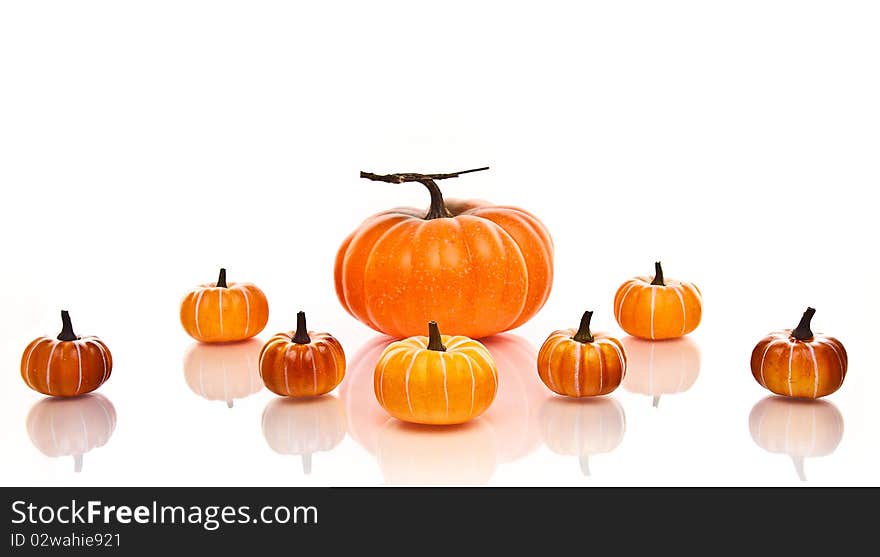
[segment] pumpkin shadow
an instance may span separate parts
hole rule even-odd
[[[541,429],[544,442],[550,450],[557,454],[578,457],[583,476],[591,476],[589,461],[590,456],[612,452],[622,443],[626,429],[626,416],[623,408],[615,398],[608,396],[591,398],[573,399],[556,396],[545,400],[541,414]]]
[[[834,452],[842,439],[844,432],[844,419],[838,408],[831,401],[791,399],[778,396],[768,396],[754,405],[749,416],[749,430],[752,438],[756,445],[768,452],[788,455],[792,460],[798,477],[802,482],[807,480],[804,465],[805,458],[828,456]]]
[[[302,463],[303,474],[310,474],[312,470],[312,454],[319,452],[328,452],[333,450],[344,440],[346,432],[345,408],[336,396],[324,395],[322,396],[298,399],[288,398],[277,398],[270,401],[264,409],[261,422],[263,435],[270,448],[278,454],[300,456]]]
[[[184,377],[189,388],[197,395],[209,401],[224,401],[228,408],[232,408],[236,399],[242,399],[257,393],[264,388],[259,373],[259,357],[263,344],[261,340],[253,338],[243,341],[223,344],[193,343],[187,350],[183,359]]]
[[[499,374],[499,387],[494,401],[487,411],[478,418],[490,426],[494,436],[492,446],[498,450],[498,462],[510,462],[526,456],[536,449],[540,443],[539,409],[547,393],[536,372],[537,351],[528,341],[516,335],[507,333],[480,339],[495,359]],[[380,433],[390,418],[376,400],[373,383],[374,368],[384,349],[396,339],[380,335],[370,340],[355,354],[339,392],[346,409],[349,432],[354,440],[374,456],[378,454]],[[439,426],[440,430],[453,428]]]
[[[700,373],[701,357],[699,345],[688,337],[657,341],[650,341],[626,336],[620,339],[626,351],[627,361],[627,369],[622,385],[627,391],[652,397],[652,403],[655,408],[659,408],[661,396],[686,392],[694,385]]]
[[[73,456],[75,473],[81,472],[83,465],[83,456],[90,451],[106,444],[114,432],[117,420],[115,408],[111,401],[102,395],[91,393],[72,398],[47,398],[38,402],[31,407],[26,420],[26,427],[33,445],[45,455],[52,458]]]

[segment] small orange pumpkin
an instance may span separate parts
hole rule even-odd
[[[268,322],[268,304],[265,294],[255,285],[248,283],[227,283],[225,268],[221,270],[216,284],[203,284],[190,291],[182,300],[180,310],[180,318],[182,326],[191,337],[202,342],[232,342],[250,338],[260,333]]]
[[[830,394],[838,390],[842,385],[847,372],[848,358],[847,353],[842,343],[835,338],[818,333],[814,334],[810,327],[816,309],[808,308],[796,328],[772,333],[762,339],[754,348],[751,358],[751,367],[753,376],[760,385],[777,394],[790,397],[816,399]]]
[[[65,397],[73,397],[94,391],[110,378],[112,367],[112,357],[109,350],[101,340],[94,336],[79,337],[73,331],[69,313],[61,311],[63,329],[56,338],[40,337],[32,341],[24,351],[21,361],[21,375],[26,384],[34,390],[46,395]]]
[[[432,202],[428,211],[412,208],[399,208],[379,213],[367,219],[345,239],[338,251],[335,264],[335,286],[341,305],[355,318],[374,329],[397,338],[419,335],[429,318],[440,322],[448,332],[473,338],[482,338],[518,327],[535,315],[548,299],[553,279],[553,243],[545,226],[534,216],[522,209],[475,201],[445,202],[436,181],[486,169],[482,168],[457,173],[428,175],[408,173],[384,175],[362,172],[361,178],[398,184],[412,182],[422,183],[430,192]]]
[[[260,374],[264,383],[269,390],[281,396],[300,397],[318,396],[331,392],[342,380],[345,374],[346,362],[344,351],[338,340],[328,333],[307,331],[305,312],[300,311],[297,315],[297,327],[295,331],[276,334],[262,347],[259,363]]]
[[[549,389],[558,394],[573,397],[588,397],[608,394],[619,386],[626,372],[626,356],[623,346],[618,339],[604,333],[591,334],[590,323],[593,312],[588,311],[583,314],[579,329],[558,330],[550,334],[539,351],[537,363],[539,377]]]
[[[681,337],[695,330],[700,323],[702,315],[702,296],[700,291],[693,283],[664,278],[661,262],[656,262],[654,278],[641,276],[631,279],[620,286],[615,295],[614,306],[615,317],[620,327],[630,335],[644,339],[657,340]]]
[[[429,324],[429,337],[417,336],[393,343],[384,350],[374,370],[374,391],[381,406],[392,416],[403,421],[423,424],[444,425],[464,423],[482,414],[494,400],[498,386],[498,373],[494,359],[481,343],[463,336],[445,336],[440,334],[437,323],[432,320]]]

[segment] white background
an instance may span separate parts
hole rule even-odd
[[[878,298],[876,191],[880,177],[880,7],[870,1],[477,2],[241,2],[150,1],[5,2],[0,5],[0,362],[1,483],[51,485],[367,485],[398,482],[509,485],[790,485],[877,484],[879,359],[876,354]],[[369,391],[355,388],[368,364],[353,357],[376,334],[347,315],[336,301],[332,279],[334,253],[342,239],[370,214],[397,205],[426,206],[427,195],[418,184],[392,185],[358,180],[358,170],[447,172],[484,165],[492,170],[443,183],[447,197],[475,197],[525,207],[546,222],[556,242],[556,281],[545,310],[515,333],[536,349],[551,330],[575,325],[583,309],[596,309],[595,327],[618,331],[611,312],[614,289],[629,276],[651,273],[655,258],[663,258],[667,276],[697,282],[704,294],[706,316],[692,338],[702,354],[699,375],[688,391],[664,396],[655,410],[649,396],[620,389],[612,395],[626,414],[623,439],[582,437],[596,414],[587,408],[563,409],[539,383],[528,356],[502,372],[504,402],[470,427],[446,432],[413,431],[375,417]],[[312,328],[334,332],[349,354],[349,375],[329,410],[303,408],[282,450],[337,446],[313,456],[313,473],[304,476],[297,456],[273,452],[260,425],[265,406],[277,398],[265,390],[233,404],[205,400],[187,386],[182,358],[192,342],[178,325],[178,302],[190,286],[214,280],[222,264],[233,281],[254,281],[267,293],[272,314],[262,339],[293,326],[297,309],[307,310]],[[791,452],[832,452],[806,459],[807,484],[800,484],[789,457],[760,448],[749,432],[749,412],[768,394],[751,378],[748,362],[753,343],[770,330],[794,326],[808,303],[818,309],[814,328],[842,339],[850,354],[850,372],[842,389],[828,398],[845,420],[824,449],[779,427],[768,435]],[[26,429],[27,412],[44,397],[26,388],[19,376],[20,353],[34,336],[57,333],[61,308],[70,309],[77,332],[102,336],[114,354],[113,378],[98,391],[114,406],[118,421],[107,443],[85,454],[83,472],[74,474],[72,458],[40,453]],[[592,477],[581,476],[576,453],[612,450],[591,458]],[[66,426],[53,446],[85,442]],[[341,442],[333,412],[341,411],[347,432]]]

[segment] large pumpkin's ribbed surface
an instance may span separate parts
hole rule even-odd
[[[382,213],[370,218],[342,244],[337,256],[335,277],[338,297],[347,311],[372,328],[393,336],[406,337],[419,334],[428,320],[437,321],[444,331],[473,338],[480,338],[515,328],[528,320],[542,307],[549,295],[553,277],[552,242],[544,226],[533,216],[519,209],[502,207],[478,206],[453,217],[424,220],[420,211],[403,209]]]

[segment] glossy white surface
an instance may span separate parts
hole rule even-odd
[[[108,2],[2,3],[0,11],[0,180],[0,262],[0,433],[3,437],[0,483],[47,485],[366,485],[403,483],[517,485],[877,485],[879,413],[872,397],[878,392],[876,210],[880,77],[875,70],[880,10],[873,2],[706,2],[543,3],[540,11],[509,3],[446,2],[428,7],[385,2],[297,7],[291,3],[157,2],[142,5]],[[348,316],[336,301],[331,277],[338,243],[368,215],[395,205],[427,205],[422,187],[359,181],[358,171],[451,171],[487,164],[493,170],[442,183],[448,197],[474,197],[525,207],[544,220],[556,242],[556,281],[545,310],[512,335],[488,342],[501,363],[502,390],[488,413],[468,426],[435,432],[386,419],[371,396],[370,357],[377,335]],[[611,305],[616,287],[630,276],[649,273],[659,257],[669,277],[695,281],[705,294],[704,322],[687,341],[653,345],[625,340],[633,361],[625,384],[606,399],[577,404],[554,397],[539,383],[533,355],[551,329],[575,326],[583,309],[595,309],[595,328],[616,331]],[[332,397],[306,404],[287,404],[260,387],[252,364],[257,343],[217,352],[194,347],[177,322],[178,301],[188,288],[213,279],[224,265],[231,280],[255,281],[270,298],[270,322],[260,339],[293,326],[297,309],[307,310],[312,329],[333,331],[349,354],[349,373]],[[849,350],[850,372],[842,390],[813,405],[770,400],[748,372],[753,343],[770,330],[794,326],[807,304],[818,308],[814,329],[838,336]],[[77,332],[100,335],[114,353],[113,377],[94,396],[56,405],[26,387],[17,373],[22,350],[34,336],[57,333],[59,309],[70,309]]]

